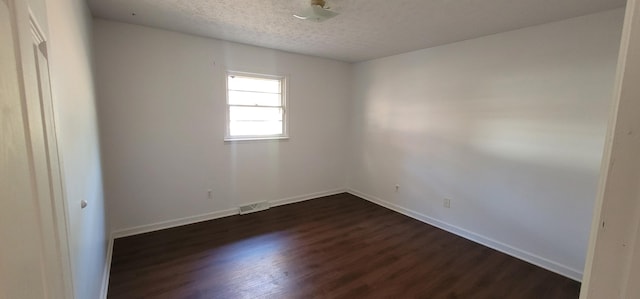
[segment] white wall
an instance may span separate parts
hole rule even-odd
[[[583,269],[611,97],[623,14],[623,9],[596,14],[360,63],[355,68],[353,114],[353,148],[348,187],[372,200],[386,201],[389,205],[463,235],[579,280]],[[443,207],[443,197],[452,199],[450,210]],[[394,184],[400,184],[399,192],[395,192]]]
[[[105,210],[103,199],[101,165],[93,77],[91,34],[92,19],[84,0],[47,0],[47,14],[49,22],[50,44],[49,53],[50,69],[57,134],[59,138],[59,147],[62,158],[68,213],[70,251],[76,299],[99,298],[105,264],[107,246]],[[80,200],[88,200],[88,206],[84,209],[80,208]]]
[[[122,230],[237,208],[240,204],[266,200],[276,200],[341,190],[345,187],[345,160],[348,106],[351,72],[350,64],[210,39],[144,27],[95,19],[94,23],[99,107],[105,175],[106,196],[114,232]],[[289,76],[289,141],[280,141],[225,143],[225,69]],[[207,198],[207,189],[213,189],[213,201]]]

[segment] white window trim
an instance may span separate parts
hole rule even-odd
[[[227,70],[225,76],[226,113],[225,135],[224,142],[249,141],[282,140],[288,140],[289,138],[288,132],[289,122],[288,117],[289,113],[288,108],[288,77],[284,75],[272,75],[256,73],[237,71]],[[281,95],[283,114],[283,134],[267,135],[254,135],[232,136],[230,134],[230,115],[229,92],[228,78],[233,75],[244,76],[268,79],[276,79],[281,81]]]

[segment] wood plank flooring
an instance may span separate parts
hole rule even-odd
[[[266,211],[240,216],[234,216],[115,240],[109,287],[108,298],[380,298],[510,298],[525,299],[578,298],[579,283],[366,201],[349,194],[341,194],[270,209]]]

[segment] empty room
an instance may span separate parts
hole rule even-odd
[[[515,0],[456,1],[444,0],[192,0],[3,0],[1,7],[2,184],[0,214],[0,298],[581,298],[585,299],[640,298],[640,258],[640,101],[640,10],[636,0]]]

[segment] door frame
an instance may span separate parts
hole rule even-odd
[[[11,34],[7,39],[12,41],[14,61],[2,61],[15,66],[15,74],[2,74],[15,77],[17,81],[16,91],[18,96],[6,100],[19,104],[20,109],[7,112],[22,120],[22,126],[12,123],[10,129],[19,130],[24,139],[11,139],[11,142],[20,141],[20,151],[7,152],[9,160],[15,155],[25,159],[23,170],[29,175],[19,177],[23,193],[11,193],[9,200],[7,213],[16,213],[11,219],[15,220],[10,227],[3,227],[3,232],[15,237],[16,244],[9,243],[9,249],[6,253],[9,257],[14,256],[20,261],[1,270],[0,275],[4,274],[27,278],[26,285],[21,282],[15,285],[2,285],[4,295],[21,297],[26,295],[50,298],[74,298],[69,241],[68,223],[61,158],[56,133],[49,70],[47,47],[47,25],[45,0],[2,0],[9,15],[8,24]],[[14,169],[6,169],[7,173],[12,173]]]
[[[580,298],[585,299],[614,298],[640,298],[640,287],[637,283],[640,279],[640,155],[640,81],[640,0],[628,0],[627,3],[620,47],[612,105],[601,170],[599,188],[594,208],[590,238]]]

